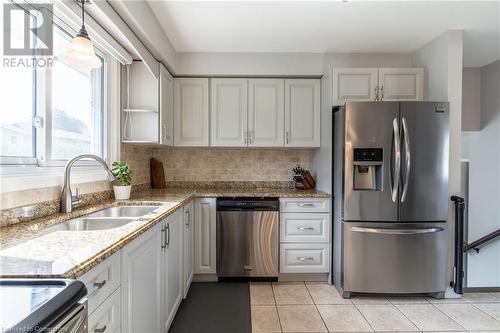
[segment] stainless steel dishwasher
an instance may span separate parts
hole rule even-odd
[[[278,236],[279,214],[279,200],[275,198],[218,198],[217,203],[217,274],[219,279],[234,278],[278,278]]]

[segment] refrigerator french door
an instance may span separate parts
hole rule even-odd
[[[334,247],[341,251],[340,263],[337,282],[346,298],[353,292],[364,293],[435,293],[441,295],[446,287],[447,235],[448,149],[448,104],[429,102],[351,102],[335,114],[335,131],[341,132],[336,134],[335,151],[337,163],[341,161],[342,172],[334,172],[334,198],[341,198],[340,215],[334,212],[336,223],[341,223],[334,240]],[[342,186],[335,186],[338,181],[342,182]]]

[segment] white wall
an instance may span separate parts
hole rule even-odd
[[[462,95],[462,131],[479,131],[481,128],[481,77],[481,68],[463,68]]]
[[[426,71],[426,90],[425,99],[435,101],[449,101],[450,105],[449,132],[449,196],[460,193],[461,126],[462,98],[463,40],[463,31],[459,30],[451,30],[439,36],[412,54],[412,60],[414,66],[424,67]],[[449,279],[451,279],[453,271],[453,238],[454,232],[453,223],[454,219],[452,205],[449,201],[449,212],[448,216],[449,236],[448,248],[449,246],[448,265]]]
[[[468,242],[473,241],[495,230],[500,228],[500,96],[500,60],[480,68],[481,88],[481,130],[477,132],[463,132],[462,137],[462,156],[470,161],[469,166]],[[496,241],[482,248],[478,254],[473,251],[469,252],[467,259],[467,287],[500,287],[500,241]]]
[[[246,76],[250,75],[261,76],[315,76],[319,77],[330,71],[333,66],[358,67],[374,66],[405,67],[411,65],[411,58],[409,54],[330,54],[308,53],[178,53],[176,74],[188,76],[210,76],[214,75],[223,76]]]

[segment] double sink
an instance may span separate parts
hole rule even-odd
[[[43,233],[47,233],[57,231],[79,231],[102,230],[115,228],[123,226],[137,219],[150,213],[160,206],[131,206],[117,206],[104,209],[73,219],[45,228]]]

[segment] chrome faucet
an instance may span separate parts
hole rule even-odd
[[[112,181],[116,179],[114,175],[110,169],[105,161],[100,157],[96,155],[90,154],[84,154],[76,156],[67,162],[65,167],[64,184],[61,195],[61,202],[60,209],[61,213],[67,213],[71,212],[74,205],[81,203],[81,201],[77,191],[77,196],[72,196],[70,184],[70,171],[73,164],[79,160],[84,159],[93,159],[100,163],[106,171],[109,181]]]

